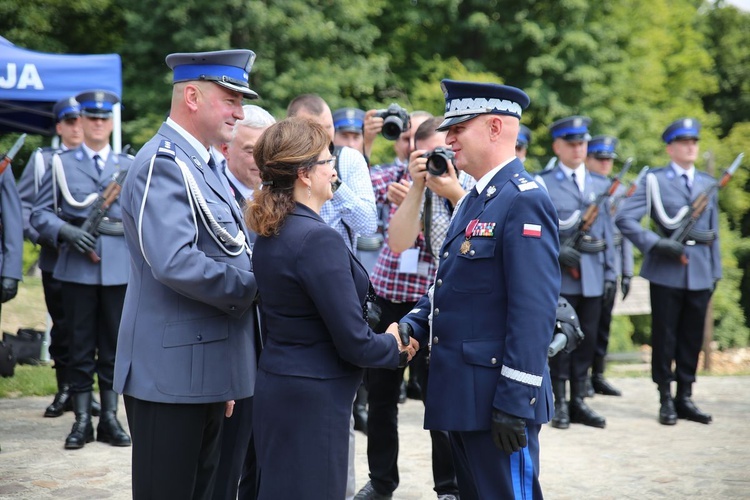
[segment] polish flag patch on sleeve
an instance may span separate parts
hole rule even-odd
[[[530,224],[526,223],[528,224],[524,224],[523,229],[522,236],[526,237],[541,238],[541,225],[535,224]]]

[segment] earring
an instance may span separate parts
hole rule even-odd
[[[312,198],[311,197],[311,186],[309,186],[307,187],[308,195],[308,199]]]

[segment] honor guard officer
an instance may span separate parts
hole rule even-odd
[[[129,259],[122,228],[120,200],[114,199],[98,227],[84,229],[92,213],[101,207],[103,193],[116,176],[121,177],[131,165],[132,157],[115,153],[110,148],[109,141],[112,130],[112,107],[120,99],[110,91],[92,90],[75,96],[81,107],[83,142],[79,147],[53,154],[49,169],[45,174],[31,214],[31,224],[38,231],[40,239],[60,242],[59,255],[54,270],[54,277],[62,283],[62,304],[69,341],[68,381],[75,414],[75,422],[65,442],[65,449],[78,449],[94,439],[91,417],[94,374],[97,375],[101,398],[101,413],[97,429],[97,440],[117,446],[130,446],[130,439],[116,418],[118,395],[112,388],[117,335],[128,278],[126,264]]]
[[[709,300],[722,273],[719,239],[718,195],[713,194],[706,209],[700,216],[684,244],[668,238],[683,222],[685,211],[695,198],[716,182],[711,176],[695,169],[694,163],[698,155],[700,124],[696,119],[684,118],[671,123],[662,134],[671,163],[665,167],[651,170],[644,178],[632,197],[625,200],[616,217],[616,222],[622,233],[645,255],[640,275],[649,280],[652,309],[652,379],[657,385],[660,396],[659,422],[665,425],[674,425],[678,417],[706,424],[711,423],[712,417],[698,409],[691,399],[699,355],[703,340],[705,317]],[[649,216],[655,225],[655,230],[643,228],[639,222],[645,214]],[[673,401],[670,384],[677,381],[676,396]]]
[[[365,112],[363,110],[349,107],[350,108],[341,108],[333,112],[333,118],[335,134],[334,137],[334,145],[342,147],[347,146],[352,148],[364,154],[363,147],[364,140],[363,137],[363,128]]]
[[[56,131],[60,139],[59,148],[46,147],[37,149],[31,157],[18,182],[18,188],[23,210],[24,237],[34,244],[39,244],[41,248],[38,265],[41,271],[45,301],[51,321],[49,353],[54,363],[58,389],[53,401],[45,410],[44,417],[59,417],[66,411],[72,410],[67,373],[69,358],[69,339],[64,321],[64,315],[62,301],[62,284],[53,275],[58,253],[56,241],[43,239],[30,223],[30,217],[36,197],[52,156],[56,152],[77,148],[83,140],[83,131],[80,115],[80,106],[73,96],[59,101],[54,105],[52,110],[56,124]],[[100,407],[98,401],[92,398],[92,415],[99,416]]]
[[[525,162],[528,149],[531,139],[531,132],[529,128],[524,125],[520,125],[519,130],[518,136],[515,149],[516,153],[516,157],[523,162]]]
[[[611,300],[604,302],[601,312],[593,361],[591,381],[593,391],[599,394],[613,396],[620,396],[621,392],[613,386],[604,378],[605,360],[607,354],[615,295],[612,294]],[[602,208],[608,207],[613,225],[613,236],[615,251],[615,273],[619,276],[623,301],[627,296],[630,289],[630,284],[633,274],[633,245],[628,239],[624,239],[621,233],[614,224],[614,216],[626,193],[626,188],[620,185],[614,195],[604,202]],[[605,177],[609,178],[612,172],[618,141],[615,137],[604,135],[599,135],[592,138],[588,144],[586,163],[587,170]]]
[[[423,348],[430,345],[430,372],[425,403],[425,429],[449,430],[454,456],[463,466],[456,467],[461,499],[520,498],[543,498],[539,481],[539,429],[550,418],[551,396],[547,352],[554,327],[560,281],[556,211],[548,196],[524,169],[514,152],[522,110],[529,105],[529,97],[519,89],[504,85],[443,80],[442,85],[446,97],[445,120],[437,130],[448,130],[446,142],[454,150],[456,167],[477,178],[477,184],[455,209],[441,253],[433,293],[424,295],[399,327],[410,329]],[[460,473],[468,468],[470,475]]]
[[[256,372],[254,309],[257,287],[251,268],[249,234],[225,176],[217,168],[208,150],[211,145],[230,142],[234,124],[243,118],[242,98],[258,98],[247,81],[256,54],[249,50],[230,50],[210,52],[170,54],[165,60],[174,73],[170,114],[155,136],[140,149],[123,188],[123,222],[130,255],[130,285],[125,300],[119,338],[114,389],[124,394],[129,426],[133,436],[132,473],[133,498],[212,498],[220,456],[221,432],[224,418],[232,413],[233,401],[253,397]]]
[[[577,312],[585,338],[573,353],[561,353],[550,360],[553,390],[555,398],[555,416],[551,423],[553,427],[564,429],[569,427],[570,422],[603,428],[606,423],[604,418],[596,413],[585,403],[586,385],[593,360],[602,303],[611,299],[615,292],[614,246],[611,216],[608,210],[600,209],[598,218],[583,237],[579,249],[571,244],[579,230],[582,215],[590,204],[609,188],[609,180],[600,175],[587,172],[584,162],[587,151],[589,117],[573,116],[558,120],[550,126],[554,151],[558,161],[554,167],[541,173],[535,178],[545,186],[557,210],[559,221],[560,251],[559,260],[562,271],[561,294]],[[566,400],[566,383],[570,381],[570,407]]]

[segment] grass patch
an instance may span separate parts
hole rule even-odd
[[[48,365],[31,366],[29,365],[16,365],[14,377],[0,378],[0,398],[14,398],[28,396],[39,396],[52,395],[57,392],[57,384],[54,370]]]

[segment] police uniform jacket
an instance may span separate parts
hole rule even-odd
[[[615,215],[624,200],[624,196],[627,190],[624,186],[620,185],[617,189],[613,198],[608,199],[608,204],[610,207],[610,218],[613,228],[613,237],[615,250],[614,254],[615,260],[615,274],[619,276],[633,276],[634,272],[634,266],[633,245],[631,241],[623,236],[621,232],[615,223]]]
[[[689,263],[685,266],[678,260],[659,255],[650,251],[661,236],[654,231],[641,226],[640,221],[643,216],[648,214],[655,223],[655,228],[667,236],[672,232],[659,227],[653,192],[647,192],[658,187],[665,214],[672,219],[681,208],[690,205],[697,196],[717,181],[709,175],[696,169],[691,190],[686,187],[682,178],[676,175],[672,167],[668,166],[651,170],[642,180],[633,196],[624,201],[616,217],[616,222],[625,237],[629,239],[640,249],[644,256],[640,274],[651,282],[659,285],[688,290],[704,290],[713,288],[714,282],[722,277],[721,257],[718,237],[719,231],[719,215],[717,194],[713,194],[706,209],[697,221],[694,230],[715,236],[712,242],[700,242],[690,239],[686,241],[685,252]],[[651,203],[650,212],[647,211],[648,199]],[[653,183],[654,188],[649,188],[649,183]]]
[[[67,243],[60,243],[58,259],[54,269],[54,277],[58,280],[80,284],[110,286],[127,284],[128,276],[127,266],[128,254],[124,236],[101,234],[97,238],[95,251],[102,260],[98,263],[94,263],[85,255],[79,252]],[[132,162],[132,156],[109,152],[103,168],[99,170],[94,161],[87,155],[82,146],[58,153],[70,193],[77,202],[81,202],[92,193],[101,194],[112,181],[115,174],[121,170],[127,170]],[[59,182],[52,183],[52,168],[48,168],[42,180],[30,218],[31,225],[38,231],[40,240],[52,242],[57,241],[60,228],[67,223],[80,226],[92,210],[91,206],[80,208],[70,205],[61,194]],[[114,222],[121,221],[121,197],[110,206],[107,217]],[[55,208],[55,195],[57,200],[57,212]]]
[[[263,320],[267,334],[267,341],[260,359],[260,367],[266,371],[282,375],[330,379],[348,376],[366,367],[395,369],[398,365],[398,351],[395,339],[390,335],[377,335],[369,327],[363,316],[363,309],[369,286],[368,273],[347,247],[342,237],[324,222],[322,218],[308,207],[298,204],[285,221],[278,236],[257,238],[254,250],[253,260],[262,301]]]
[[[22,207],[23,221],[23,233],[25,238],[35,244],[40,244],[39,269],[45,272],[53,272],[57,259],[57,244],[53,241],[40,239],[38,231],[30,224],[30,217],[43,175],[46,170],[52,155],[58,150],[49,147],[37,149],[31,157],[20,178],[17,185]]]
[[[179,162],[185,165],[193,177],[214,219],[232,235],[242,232],[249,238],[236,202],[231,195],[225,178],[212,172],[192,145],[168,124],[163,124],[157,134],[139,152],[122,190],[123,221],[130,254],[130,281],[125,298],[118,339],[114,381],[114,390],[142,400],[167,403],[211,403],[252,397],[256,372],[253,304],[257,291],[249,254],[243,250],[236,257],[226,254],[203,224],[196,208],[190,203]]]
[[[519,160],[515,159],[499,170],[473,203],[464,198],[467,207],[458,206],[441,251],[441,258],[434,285],[429,382],[426,395],[425,428],[453,431],[489,430],[493,407],[537,424],[548,422],[553,413],[551,388],[547,360],[547,349],[551,340],[560,285],[560,270],[558,262],[558,222],[557,213],[545,190],[539,188]],[[430,333],[430,299],[426,294],[403,320],[410,323],[421,346],[426,346]],[[470,249],[464,253],[467,227],[474,220],[478,220],[470,240]]]
[[[580,295],[586,297],[602,296],[604,291],[604,281],[616,281],[615,256],[612,219],[608,209],[608,204],[602,203],[596,220],[587,234],[594,240],[603,241],[606,246],[604,250],[595,253],[581,252],[580,267],[580,279],[575,279],[568,270],[563,269],[562,275],[561,294]],[[560,221],[569,221],[577,210],[582,216],[586,209],[598,196],[609,188],[610,182],[606,177],[586,171],[584,189],[582,194],[575,183],[567,177],[560,167],[558,164],[552,169],[539,174],[559,215]],[[578,229],[580,218],[568,229],[561,229],[559,237],[561,245],[569,238],[573,237]]]
[[[0,256],[0,276],[4,278],[12,278],[20,281],[22,276],[23,240],[22,209],[12,170],[9,165],[0,176],[0,215],[2,243],[2,252]]]

